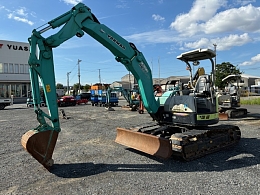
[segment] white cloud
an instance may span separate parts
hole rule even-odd
[[[163,2],[163,0],[158,0],[159,4],[162,4]]]
[[[193,6],[189,12],[189,13],[185,14],[181,14],[176,17],[175,21],[171,23],[170,28],[176,30],[184,35],[190,35],[190,36],[198,32],[203,30],[201,26],[201,23],[210,20],[216,13],[219,8],[225,5],[226,1],[227,0],[196,0],[193,5]]]
[[[151,44],[158,43],[164,43],[179,42],[180,40],[180,39],[176,33],[172,31],[166,30],[158,30],[156,31],[152,31],[135,34],[128,36],[124,36],[125,39],[131,41],[135,43]]]
[[[10,10],[3,6],[0,6],[0,9],[4,9],[7,13],[8,12],[7,16],[9,20],[10,19],[15,20],[19,22],[21,22],[31,25],[35,24],[33,22],[27,19],[28,15],[29,14],[25,11],[27,11],[25,7],[21,7],[20,9],[16,9],[15,11]]]
[[[237,3],[243,5],[243,6],[248,4],[251,3],[256,2],[256,0],[237,0]]]
[[[260,22],[259,24],[260,16],[260,7],[255,7],[250,4],[239,8],[234,8],[223,11],[216,14],[217,10],[225,5],[227,1],[221,0],[196,0],[193,6],[190,11],[186,14],[182,14],[176,17],[175,21],[171,23],[170,28],[176,30],[184,36],[192,36],[202,32],[206,34],[220,33],[233,31],[250,32],[255,32],[260,31]]]
[[[118,0],[118,5],[117,3],[116,8],[128,8],[128,2],[125,0]]]
[[[257,56],[252,57],[250,61],[246,61],[238,65],[244,66],[253,65],[260,62],[260,54],[255,55]]]
[[[12,13],[10,13],[9,15],[8,13],[8,18],[11,19],[13,19],[17,21],[26,23],[30,25],[31,25],[35,24],[31,21],[25,18],[19,17]]]
[[[64,3],[69,4],[75,5],[83,1],[84,0],[63,0]]]
[[[25,13],[26,9],[27,8],[22,7],[22,8],[16,10],[15,13],[18,15],[22,16],[26,16],[29,14]]]
[[[153,14],[152,17],[155,21],[164,21],[165,19],[165,18],[157,14]]]
[[[239,46],[243,45],[247,43],[252,42],[252,40],[247,33],[245,33],[241,35],[231,35],[220,38],[215,39],[201,38],[200,40],[193,42],[185,43],[184,46],[186,48],[192,49],[201,48],[206,48],[213,47],[213,44],[217,43],[217,50],[221,51],[224,50],[228,50],[232,48],[232,47]]]
[[[200,25],[202,26],[202,30],[207,34],[223,32],[227,32],[233,30],[238,30],[246,32],[254,32],[258,30],[260,30],[260,22],[259,24],[260,16],[260,8],[253,7],[250,3],[250,5],[243,7],[231,9],[221,12],[204,24]]]

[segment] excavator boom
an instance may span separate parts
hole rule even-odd
[[[106,26],[100,23],[95,16],[87,6],[81,3],[79,3],[66,13],[48,22],[48,26],[39,30],[33,30],[30,38],[28,39],[30,44],[30,54],[28,62],[30,67],[30,77],[32,85],[32,91],[34,110],[37,115],[39,126],[29,131],[23,135],[21,142],[23,147],[37,160],[46,167],[50,166],[52,159],[51,159],[56,142],[60,131],[61,131],[60,126],[56,93],[54,66],[52,49],[59,46],[61,44],[74,36],[81,37],[86,33],[95,39],[111,51],[114,55],[116,60],[124,65],[134,76],[138,83],[144,106],[149,114],[156,120],[157,118],[156,114],[159,107],[158,102],[149,94],[153,94],[152,80],[152,76],[150,68],[142,53],[138,51],[134,44],[130,43]],[[45,113],[40,107],[40,93],[39,78],[43,86],[43,89],[49,113]],[[46,38],[41,35],[48,30],[57,28],[58,27],[62,28],[56,33]]]

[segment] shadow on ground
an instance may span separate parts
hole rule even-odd
[[[77,178],[89,176],[98,174],[110,171],[113,172],[199,172],[203,171],[210,172],[212,171],[217,172],[221,172],[227,170],[237,169],[250,166],[260,164],[260,150],[255,146],[259,146],[260,140],[252,138],[242,138],[239,144],[212,154],[206,156],[190,162],[185,162],[172,158],[165,160],[159,159],[155,157],[139,152],[135,150],[129,149],[125,152],[133,152],[148,157],[158,162],[151,164],[95,164],[90,162],[86,163],[60,164],[54,164],[50,171],[52,173],[59,177],[68,178]]]

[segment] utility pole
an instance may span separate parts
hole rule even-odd
[[[215,43],[213,44],[215,53],[215,57],[214,61],[215,59],[214,64],[214,68],[213,72],[214,71],[213,76],[214,88],[215,86],[215,78],[216,70],[215,72],[216,66],[216,60],[217,52],[216,47],[217,49],[217,44]]]
[[[80,82],[80,62],[83,61],[78,59],[78,75],[79,83],[79,87],[78,94],[80,94],[80,85],[81,87]]]
[[[101,80],[100,69],[98,69],[99,71],[99,82],[101,85]]]
[[[129,72],[129,90],[131,90],[131,84],[130,71]]]
[[[158,58],[158,62],[159,70],[159,86],[161,84],[160,81],[160,58]]]
[[[216,54],[215,59],[215,66],[216,66],[216,60],[217,52],[216,47],[217,49],[217,44],[215,43],[213,44],[215,53]],[[215,68],[215,67],[214,67],[214,68]]]
[[[153,58],[151,62],[152,66],[152,71],[151,69],[152,72],[152,76],[153,74]]]
[[[72,72],[67,72],[67,92],[69,96],[70,94],[69,81],[69,74]]]

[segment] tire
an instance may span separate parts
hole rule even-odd
[[[137,111],[140,113],[138,114],[143,114],[145,112],[142,110]]]
[[[2,110],[6,107],[5,106],[4,104],[0,104],[0,110]]]

